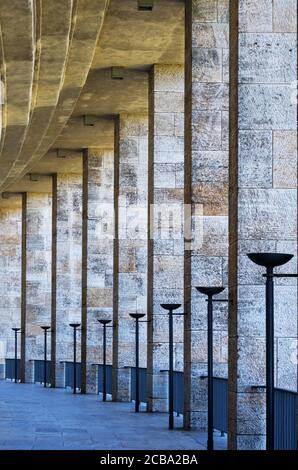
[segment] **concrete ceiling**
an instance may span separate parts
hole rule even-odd
[[[3,107],[3,125],[0,149],[0,191],[27,190],[37,191],[43,186],[28,179],[27,173],[81,172],[81,149],[89,147],[113,148],[114,130],[114,116],[120,113],[143,113],[148,111],[148,69],[155,63],[184,63],[184,0],[155,0],[153,12],[141,12],[137,10],[137,0],[50,0],[1,0],[0,19],[2,47],[3,51],[1,72],[5,93],[5,103]],[[124,80],[112,80],[111,75],[111,66],[124,66]],[[65,158],[57,158],[57,148],[69,150]],[[93,125],[85,125],[84,115],[94,117]]]

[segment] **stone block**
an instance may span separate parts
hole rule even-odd
[[[218,0],[217,3],[217,21],[221,23],[229,23],[229,0]]]
[[[156,113],[155,118],[155,135],[158,136],[170,136],[175,134],[175,114],[173,113],[168,113],[164,112],[166,113]]]
[[[198,256],[194,255],[192,258],[192,286],[208,286],[215,285],[222,286],[222,261],[221,257],[212,256],[208,257],[202,256]]]
[[[281,84],[277,85],[261,84],[243,85],[239,85],[239,107],[242,111],[239,115],[239,129],[243,130],[248,129],[263,130],[267,129],[296,130],[296,106],[291,97],[293,93],[293,89],[289,86]]]
[[[192,117],[193,122],[192,127],[193,136],[192,139],[192,146],[195,151],[213,151],[211,150],[220,151],[222,148],[222,124],[221,119],[222,117],[220,112],[213,110],[215,111],[194,111]]]
[[[297,196],[295,190],[284,189],[283,191],[272,189],[265,190],[261,189],[257,190],[251,189],[241,189],[239,192],[239,234],[240,238],[253,239],[262,239],[266,240],[275,239],[282,240],[295,238],[297,217],[296,210],[296,200]],[[287,218],[283,216],[285,207],[287,207]]]
[[[273,131],[273,184],[274,188],[295,188],[297,180],[297,131]]]
[[[192,74],[193,82],[207,82],[211,83],[222,82],[222,50],[214,48],[206,49],[197,48],[193,48]]]
[[[192,43],[193,47],[206,49],[211,48],[215,48],[219,49],[223,48],[227,49],[229,46],[229,28],[228,23],[198,23],[194,22],[192,32]]]
[[[165,65],[157,64],[154,68],[154,92],[161,92],[165,93],[169,92],[184,93],[184,69],[182,65]]]
[[[155,113],[183,113],[184,109],[184,97],[181,92],[167,91],[165,92],[155,91],[154,96],[154,109]],[[157,129],[155,122],[155,133]]]
[[[296,71],[297,67],[296,62],[296,39],[294,35],[275,34],[245,33],[240,35],[239,39],[240,43],[239,48],[239,79],[240,83],[277,83],[275,84],[290,83],[296,80]]]
[[[239,3],[239,31],[250,32],[260,32],[264,33],[271,32],[273,27],[272,22],[273,10],[272,8],[273,4],[272,0],[241,0]]]
[[[239,132],[239,163],[238,167],[239,173],[239,187],[258,188],[272,188],[272,182],[272,133],[269,131],[258,131],[244,130]]]
[[[277,347],[276,354],[277,358],[276,369],[276,386],[280,388],[295,391],[297,390],[297,338],[291,337],[287,338],[278,338],[277,343]]]
[[[294,0],[273,0],[273,30],[276,32],[283,32],[288,33],[293,32],[293,33],[297,32],[297,2]]]
[[[213,110],[217,111],[222,110],[228,110],[229,106],[229,88],[227,83],[204,83],[194,82],[193,84],[192,107],[193,111],[208,110]]]
[[[215,0],[193,0],[192,3],[192,9],[193,7],[192,13],[193,21],[196,22],[215,22],[217,19],[217,1]]]
[[[237,349],[238,355],[238,384],[239,390],[253,386],[263,386],[265,383],[265,338],[250,336],[246,335],[244,336],[238,336],[238,345]]]

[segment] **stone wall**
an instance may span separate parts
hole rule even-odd
[[[15,353],[14,348],[14,334],[11,329],[13,327],[20,327],[21,321],[21,228],[22,224],[21,217],[22,213],[21,202],[21,197],[16,196],[11,203],[11,208],[4,207],[0,209],[0,311],[1,320],[0,325],[0,364],[4,366],[1,369],[1,378],[3,378],[5,358],[13,358]],[[18,353],[19,358],[20,350],[20,341],[18,341],[19,348]]]
[[[82,176],[79,174],[57,174],[57,273],[56,296],[56,386],[63,386],[64,382],[63,367],[60,361],[73,361],[73,330],[68,323],[76,322],[81,323],[81,299],[82,259]],[[80,351],[81,331],[78,331],[77,337],[78,341],[77,348],[77,360],[80,361]]]
[[[147,180],[148,158],[148,119],[146,115],[120,115],[116,124],[115,137],[115,163],[118,167],[114,174],[119,176],[114,180],[117,187],[117,197],[115,201],[115,208],[117,221],[115,237],[117,241],[115,256],[114,275],[117,279],[115,283],[114,322],[116,326],[114,341],[114,377],[115,395],[118,400],[128,400],[130,396],[129,381],[130,370],[123,367],[134,366],[135,362],[134,343],[135,345],[134,321],[129,317],[129,313],[146,313],[147,303]],[[146,324],[140,324],[140,367],[146,367]]]
[[[27,269],[26,276],[26,349],[25,382],[33,382],[33,360],[38,359],[43,359],[44,347],[44,334],[41,325],[51,325],[51,214],[51,195],[44,193],[27,193],[27,212],[26,235],[26,265]]]
[[[183,209],[184,185],[184,80],[183,67],[178,65],[156,65],[151,68],[149,83],[149,166],[148,181],[149,225],[148,258],[148,313],[150,322],[148,326],[148,381],[149,409],[153,411],[158,410],[163,411],[167,410],[167,378],[166,373],[160,371],[169,368],[168,331],[168,313],[160,307],[160,303],[179,303],[183,306],[183,227],[184,213]],[[183,317],[174,317],[174,346],[175,370],[183,370]]]
[[[250,252],[286,252],[295,254],[295,259],[279,270],[283,272],[297,272],[297,12],[296,3],[291,0],[278,1],[266,0],[241,0],[237,9],[236,1],[231,11],[231,47],[233,51],[231,65],[231,101],[230,218],[230,271],[231,309],[229,319],[230,338],[229,353],[230,362],[229,375],[229,448],[248,449],[263,449],[265,445],[265,396],[263,388],[252,389],[251,386],[265,386],[265,294],[263,274],[264,269],[256,267],[245,255]],[[275,302],[275,386],[297,391],[297,292],[296,281],[292,279],[275,279]]]
[[[82,390],[89,392],[96,392],[96,367],[91,365],[103,363],[102,350],[102,326],[98,323],[98,319],[106,318],[112,320],[113,292],[113,246],[114,224],[113,215],[114,211],[113,198],[113,172],[114,158],[113,151],[109,150],[87,149],[84,154],[83,195],[83,252],[82,275],[82,325],[84,329],[82,333],[83,337],[82,346]],[[107,329],[107,363],[112,363],[112,331]],[[84,370],[86,362],[86,377],[84,377]]]
[[[186,428],[193,427],[206,430],[207,420],[207,396],[206,381],[199,378],[207,374],[207,310],[206,297],[196,291],[195,286],[227,286],[228,224],[228,125],[229,91],[228,61],[229,51],[229,1],[201,1],[186,2],[186,50],[185,143],[185,198],[186,208],[191,216],[192,229],[191,233],[192,241],[185,246],[185,309],[187,313],[185,327],[185,410],[184,423]],[[214,308],[214,376],[227,377],[227,304],[215,303]],[[227,292],[222,295],[227,298]]]

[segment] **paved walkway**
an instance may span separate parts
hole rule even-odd
[[[200,450],[205,448],[206,436],[199,433],[180,430],[168,431],[167,426],[167,414],[147,413],[134,414],[133,409],[133,404],[108,402],[103,404],[97,395],[73,395],[69,390],[61,389],[45,389],[39,385],[23,384],[15,384],[10,382],[0,381],[0,450],[9,449],[70,449],[74,450],[91,449],[95,450],[104,449],[111,450],[136,449],[149,450],[153,449]],[[223,450],[226,446],[226,439],[215,433],[215,447]],[[181,427],[181,418],[177,418],[176,424]]]

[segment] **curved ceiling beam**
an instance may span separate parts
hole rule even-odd
[[[75,105],[88,76],[98,38],[102,27],[109,0],[76,0],[67,2],[53,2],[41,1],[41,24],[40,51],[37,84],[33,104],[32,99],[33,72],[31,80],[31,93],[29,103],[27,103],[27,119],[22,129],[22,138],[17,146],[15,140],[16,134],[12,132],[14,143],[10,141],[10,151],[0,157],[0,190],[4,189],[27,173],[34,162],[38,161],[48,150],[61,132],[71,115]],[[6,22],[15,27],[15,16],[11,14],[11,10],[7,9]],[[32,2],[23,0],[5,0],[5,5],[10,3],[23,4]],[[72,28],[69,24],[71,3],[72,5]],[[31,60],[31,68],[34,67],[34,59],[32,55]],[[4,55],[6,55],[6,48],[4,43]],[[66,39],[66,28],[68,32],[68,39]],[[33,11],[31,11],[31,21],[33,17]],[[58,75],[59,69],[64,71]],[[69,7],[68,14],[65,5]],[[24,19],[24,13],[20,18]],[[15,103],[19,109],[19,103]],[[62,76],[62,81],[58,83]]]
[[[0,157],[0,179],[5,178],[21,148],[30,117],[34,71],[35,52],[34,9],[34,4],[33,0],[3,0],[1,3],[0,18],[3,52],[3,60],[5,64],[5,96],[6,104],[5,108],[6,118],[6,126],[3,135],[2,149]]]

